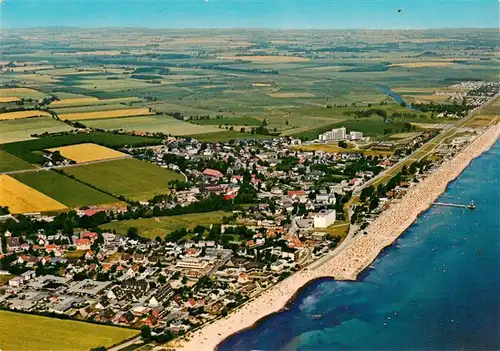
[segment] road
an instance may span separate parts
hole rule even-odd
[[[448,127],[441,133],[424,144],[418,149],[411,154],[405,157],[390,168],[382,172],[375,177],[371,179],[364,184],[353,191],[353,195],[360,193],[365,188],[371,185],[377,185],[385,178],[390,175],[393,176],[406,164],[411,160],[414,161],[421,160],[439,145],[443,141],[458,131],[457,130],[468,122],[481,110],[490,104],[493,103],[500,94],[497,94],[486,102],[470,111],[468,115],[455,124]],[[419,157],[419,153],[423,153],[423,155]],[[430,148],[429,151],[425,149]]]

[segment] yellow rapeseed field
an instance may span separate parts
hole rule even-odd
[[[36,212],[57,211],[66,209],[66,206],[51,198],[26,185],[7,175],[0,175],[0,206],[8,206],[11,213],[16,214],[21,213]]]
[[[51,106],[56,106],[72,104],[84,103],[98,101],[100,100],[96,97],[86,97],[84,98],[72,98],[60,100],[56,100],[50,103]]]
[[[24,111],[18,111],[14,112],[0,113],[0,120],[10,120],[27,118],[34,117],[51,117],[51,114],[45,111],[37,110],[28,110]]]
[[[21,100],[16,96],[0,96],[0,103],[6,103],[18,101]]]
[[[99,145],[91,143],[84,143],[48,149],[50,152],[59,151],[62,156],[68,159],[73,160],[78,163],[86,162],[109,159],[113,159],[123,157],[127,155],[118,151]]]
[[[78,120],[97,119],[101,119],[123,117],[135,116],[146,115],[150,115],[151,113],[148,108],[136,108],[132,109],[124,109],[104,111],[84,112],[62,114],[58,115],[61,120]]]

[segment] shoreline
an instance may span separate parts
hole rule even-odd
[[[305,268],[273,286],[225,317],[207,324],[187,335],[188,339],[179,340],[176,349],[181,350],[193,351],[216,350],[223,341],[235,334],[251,328],[262,320],[286,308],[289,303],[296,299],[305,288],[319,279],[331,278],[336,280],[355,281],[387,247],[391,246],[415,221],[418,217],[430,207],[432,202],[447,190],[448,184],[455,180],[468,166],[473,160],[492,147],[500,136],[500,125],[493,125],[480,134],[468,145],[451,159],[444,162],[434,172],[412,189],[399,201],[393,204],[370,224],[366,229],[367,235],[357,235],[350,244],[328,261],[315,269]]]

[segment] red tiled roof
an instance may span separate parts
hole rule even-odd
[[[96,232],[92,232],[86,231],[81,234],[81,238],[84,238],[95,239],[99,236],[98,235]]]
[[[84,245],[90,245],[90,240],[88,239],[76,239],[76,244],[77,246]]]
[[[202,174],[212,177],[220,178],[224,176],[223,175],[220,171],[212,169],[205,169]]]
[[[306,194],[304,190],[289,190],[287,193],[288,196],[294,196],[294,195],[298,196],[302,196]]]
[[[89,216],[89,217],[94,215],[95,214],[100,212],[104,212],[106,210],[102,208],[94,208],[92,209],[88,209],[83,211],[85,215]]]

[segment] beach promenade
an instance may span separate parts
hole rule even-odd
[[[184,339],[176,341],[176,349],[188,351],[204,351],[214,350],[218,344],[231,335],[246,328],[250,327],[261,319],[284,308],[288,301],[293,298],[299,289],[308,283],[318,278],[329,277],[339,280],[355,280],[361,272],[371,264],[384,248],[390,245],[415,221],[419,214],[426,210],[445,190],[449,182],[457,178],[473,159],[489,149],[500,136],[500,125],[493,125],[480,135],[452,159],[444,162],[439,168],[413,188],[400,200],[394,203],[370,224],[366,231],[367,235],[359,234],[346,245],[342,246],[330,260],[319,266],[313,264],[270,288],[229,315],[186,335]]]

